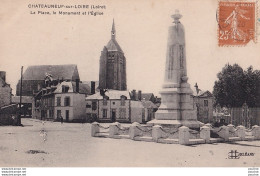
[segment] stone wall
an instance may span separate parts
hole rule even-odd
[[[11,103],[11,94],[12,90],[9,85],[5,85],[3,88],[1,84],[0,86],[0,107],[7,106],[5,105],[10,105]]]

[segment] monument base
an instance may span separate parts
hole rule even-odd
[[[167,127],[172,127],[177,128],[181,126],[185,126],[189,128],[199,128],[203,126],[205,124],[201,122],[196,120],[161,120],[155,119],[153,120],[152,120],[148,122],[147,123],[147,124],[154,125],[159,125]]]

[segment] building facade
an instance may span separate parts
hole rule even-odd
[[[33,109],[33,118],[44,120],[49,120],[60,121],[61,118],[63,118],[65,122],[78,122],[85,121],[85,106],[86,108],[85,99],[86,95],[91,93],[87,89],[85,85],[81,83],[69,81],[69,82],[64,81],[55,85],[51,85],[47,87],[42,89],[34,98]]]
[[[12,89],[10,86],[10,84],[7,84],[6,79],[6,72],[4,71],[0,71],[0,126],[5,125],[15,125],[17,122],[17,105],[13,104],[11,104],[12,94]]]
[[[105,96],[103,96],[99,93],[97,93],[86,98],[86,110],[87,118],[93,120],[91,121],[108,122],[116,122],[114,121],[123,122],[131,122],[130,109],[130,105],[131,101],[130,96],[128,91],[127,91],[108,90],[105,94]]]
[[[213,107],[214,99],[212,93],[211,93],[208,91],[203,91],[199,90],[198,92],[196,91],[195,90],[192,97],[193,97],[194,108],[196,108],[197,112],[197,117],[198,121],[205,123],[213,123]]]
[[[93,121],[104,122],[122,122],[131,123],[136,122],[143,123],[148,121],[154,118],[154,113],[157,108],[151,101],[147,101],[143,100],[142,101],[136,100],[132,100],[128,91],[108,90],[103,97],[99,92],[86,98],[86,113],[88,121],[93,122]]]
[[[6,106],[11,104],[11,100],[12,90],[9,83],[8,85],[6,82],[6,72],[2,71],[0,71],[0,107]]]
[[[22,94],[20,92],[21,81],[19,80],[17,84],[16,92],[16,96],[18,96],[22,95],[22,102],[24,109],[26,115],[32,115],[33,103],[23,102],[23,100],[28,99],[30,96],[32,100],[34,96],[39,95],[38,93],[43,91],[50,92],[50,87],[64,81],[71,81],[75,82],[80,81],[79,73],[78,72],[77,65],[70,64],[72,65],[39,65],[29,66],[25,71],[23,74],[22,87]]]
[[[106,45],[101,53],[100,60],[99,81],[99,88],[102,89],[124,90],[127,90],[126,77],[126,59],[122,50],[120,46],[116,40],[116,33],[114,21],[113,22],[111,34],[111,38],[107,45]]]

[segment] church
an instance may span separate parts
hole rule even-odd
[[[141,101],[141,98],[137,99],[132,99],[130,92],[127,90],[126,75],[126,59],[123,51],[120,46],[116,40],[116,33],[114,19],[113,21],[111,33],[111,38],[101,53],[100,59],[99,78],[99,86],[100,92],[90,96],[86,97],[86,113],[88,121],[109,122],[131,123],[136,122],[142,123],[146,121],[151,120],[151,112],[155,106],[152,102],[146,101]]]
[[[101,53],[100,60],[99,82],[99,88],[102,89],[124,90],[127,90],[126,77],[126,59],[122,50],[120,46],[116,40],[116,33],[114,19],[113,21],[111,33],[111,38],[107,45],[106,45]]]

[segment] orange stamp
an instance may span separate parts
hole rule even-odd
[[[256,23],[255,25],[256,19],[256,2],[230,1],[220,1],[219,3],[218,16],[218,42],[219,46],[238,46],[245,45],[250,41],[256,42]]]

